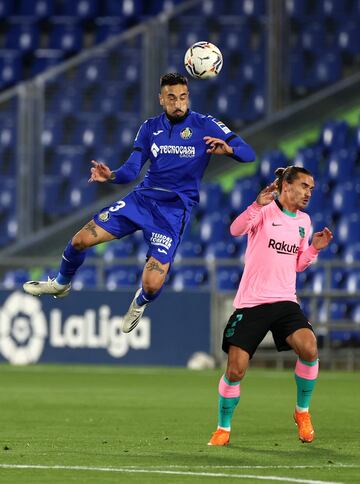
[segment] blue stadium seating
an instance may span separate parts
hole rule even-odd
[[[19,5],[19,16],[27,16],[35,18],[39,20],[47,19],[52,16],[55,12],[55,0],[20,0]]]
[[[134,239],[130,236],[125,238],[118,241],[115,241],[107,245],[106,249],[103,256],[105,261],[109,263],[110,262],[117,258],[126,258],[136,256],[137,245]]]
[[[183,258],[188,258],[201,257],[203,253],[203,245],[199,242],[197,242],[189,240],[183,240],[178,249],[176,254],[177,258],[177,260],[181,260]]]
[[[352,182],[349,181],[345,183],[340,183],[336,185],[332,191],[332,209],[333,213],[339,215],[354,212],[360,208],[360,196]],[[341,180],[341,177],[338,178]]]
[[[6,35],[5,47],[9,49],[15,49],[21,53],[28,53],[33,51],[38,48],[40,39],[39,30],[38,25],[33,21],[25,21],[20,22],[15,22],[11,23],[8,31]]]
[[[196,266],[183,266],[173,270],[172,284],[172,288],[176,291],[180,291],[188,289],[200,288],[206,286],[208,282],[208,276],[206,267]]]
[[[87,265],[80,268],[76,274],[73,280],[72,285],[73,290],[81,290],[85,288],[89,289],[97,287],[97,270],[96,266]]]
[[[22,79],[22,69],[21,56],[19,51],[7,49],[5,50],[0,50],[0,89],[8,87],[18,82]]]
[[[95,18],[98,14],[98,0],[83,0],[79,1],[67,1],[63,2],[63,10],[60,14],[67,16],[76,17],[82,19],[87,20]]]
[[[137,286],[140,281],[140,272],[138,266],[132,265],[117,265],[108,268],[106,272],[106,279],[105,284],[107,289],[111,291],[117,290],[118,288],[125,287],[130,287]]]
[[[344,251],[344,259],[347,264],[352,264],[352,263],[360,260],[360,242],[356,242],[354,243],[348,244]]]
[[[28,270],[24,269],[14,269],[6,272],[3,277],[1,283],[4,289],[13,289],[19,287],[21,287],[24,283],[30,279],[30,276]]]
[[[351,294],[360,291],[360,272],[358,269],[350,272],[349,272],[345,282],[345,286],[348,293]]]
[[[223,240],[208,244],[205,253],[205,258],[208,260],[217,260],[227,258],[231,258],[236,257],[238,251],[238,247],[232,239]]]
[[[242,272],[240,268],[236,266],[218,266],[216,273],[216,286],[218,290],[223,291],[235,291],[237,290]]]
[[[52,27],[49,38],[49,48],[62,50],[65,55],[71,55],[80,51],[83,45],[83,32],[80,24],[71,17],[52,17]]]
[[[31,75],[35,76],[39,74],[47,69],[57,65],[64,59],[64,52],[59,49],[38,49],[33,52],[33,60],[31,66]]]

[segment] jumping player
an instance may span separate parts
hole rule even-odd
[[[248,238],[244,270],[234,302],[235,311],[230,318],[224,331],[222,348],[228,355],[226,373],[221,377],[219,385],[218,429],[213,433],[208,445],[222,446],[229,444],[232,415],[240,399],[240,382],[244,377],[249,361],[269,330],[272,334],[277,350],[281,351],[293,349],[298,357],[295,368],[295,377],[297,388],[297,398],[294,416],[301,442],[312,442],[315,436],[309,411],[310,398],[318,375],[318,361],[317,342],[311,325],[299,306],[296,295],[296,272],[303,271],[316,260],[318,252],[328,246],[332,238],[332,232],[326,227],[321,231],[314,233],[311,245],[308,244],[311,222],[309,216],[301,211],[308,203],[314,187],[314,179],[310,172],[301,167],[290,166],[275,170],[277,178],[274,183],[262,190],[254,203],[238,216],[229,228],[233,237],[247,234]]]
[[[136,293],[122,324],[122,332],[130,332],[137,326],[147,304],[155,300],[159,295],[189,219],[191,210],[199,201],[199,185],[212,154],[229,156],[239,162],[254,162],[255,154],[251,147],[222,123],[210,115],[199,114],[189,109],[189,94],[187,78],[177,73],[170,73],[161,77],[159,100],[164,112],[160,115],[146,120],[140,128],[134,141],[133,151],[127,161],[117,170],[112,171],[105,164],[92,161],[90,181],[124,184],[136,179],[146,161],[150,159],[150,166],[142,182],[131,192],[122,199],[98,213],[70,240],[63,253],[59,272],[56,278],[45,281],[29,281],[24,284],[24,290],[33,295],[49,294],[58,297],[64,297],[69,293],[73,276],[84,261],[87,248],[108,241],[124,237],[141,229],[148,246],[147,259],[142,276],[142,285]]]

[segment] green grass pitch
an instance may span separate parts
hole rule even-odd
[[[312,400],[312,414],[317,436],[313,444],[301,444],[292,417],[295,398],[295,385],[292,371],[282,371],[250,369],[242,385],[241,400],[234,417],[230,446],[220,448],[206,446],[211,433],[216,427],[217,405],[217,386],[221,370],[191,371],[183,369],[155,368],[132,368],[101,366],[52,366],[12,367],[4,364],[0,366],[0,484],[37,483],[102,483],[227,483],[292,482],[310,484],[335,482],[352,484],[360,481],[360,375],[356,373],[322,371]]]

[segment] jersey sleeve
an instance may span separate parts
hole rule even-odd
[[[239,162],[250,162],[255,161],[256,155],[254,151],[251,146],[246,143],[242,138],[232,131],[222,122],[211,116],[208,116],[207,131],[206,135],[224,140],[227,144],[233,148],[233,154],[228,156]]]
[[[235,219],[232,223],[230,227],[230,232],[232,236],[240,236],[256,230],[261,223],[262,219],[261,214],[262,206],[255,201]]]
[[[148,121],[145,121],[139,129],[134,140],[133,150],[129,157],[120,168],[114,171],[115,177],[112,183],[119,184],[128,183],[136,179],[145,163],[149,157],[149,130]]]

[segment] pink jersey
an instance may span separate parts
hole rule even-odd
[[[245,255],[245,267],[235,299],[233,304],[235,308],[251,307],[262,304],[283,301],[292,301],[297,302],[296,291],[296,272],[301,272],[316,260],[318,252],[313,246],[308,244],[311,224],[310,217],[305,213],[298,210],[294,216],[286,213],[274,201],[265,206],[261,206],[255,202],[237,217],[230,227],[230,231],[233,236],[248,235],[247,249]]]

